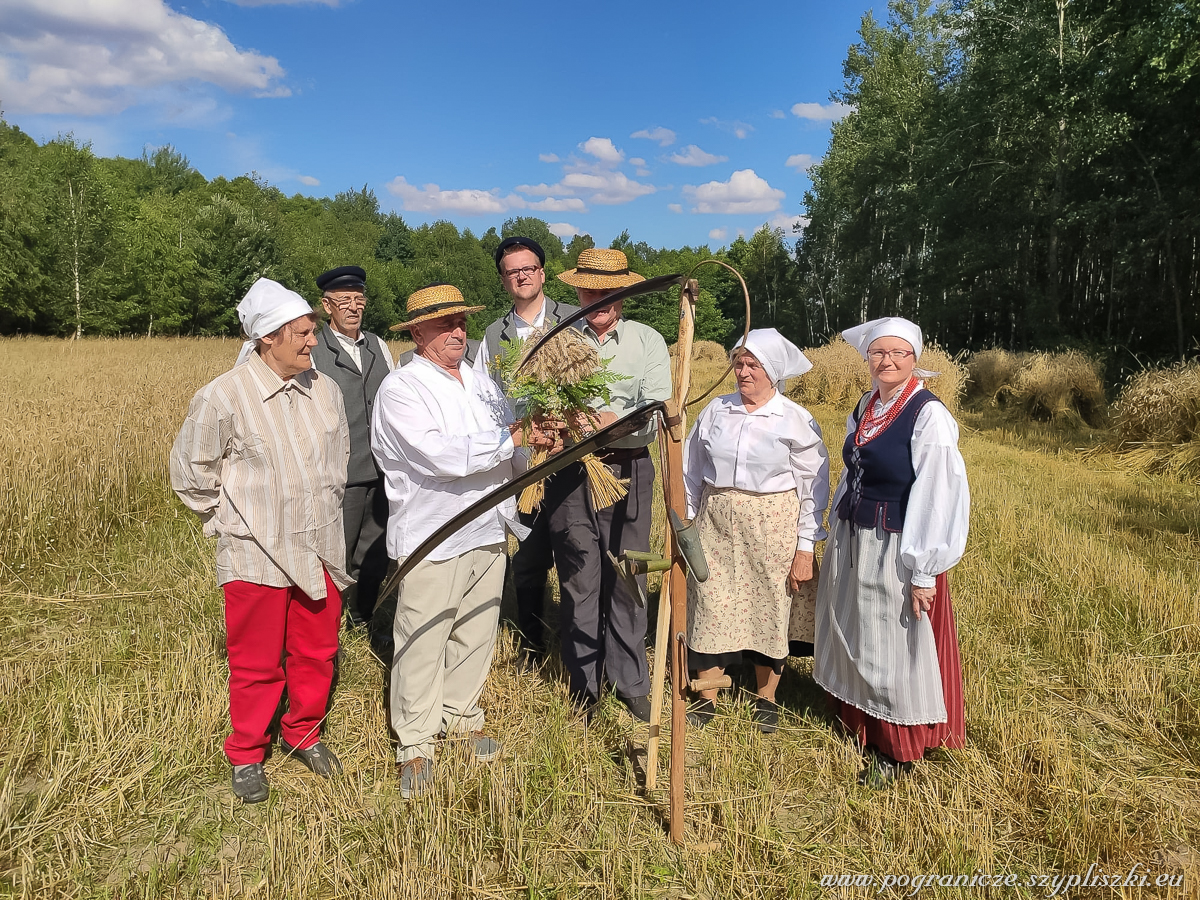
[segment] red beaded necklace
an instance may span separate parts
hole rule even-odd
[[[900,394],[883,415],[878,416],[874,414],[875,405],[880,396],[878,388],[870,397],[855,435],[855,442],[857,446],[862,446],[882,433],[900,413],[908,400],[917,389],[919,382],[917,378],[911,377]],[[872,432],[870,437],[863,437],[866,431]]]

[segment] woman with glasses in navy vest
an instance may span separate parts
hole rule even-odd
[[[873,387],[848,418],[842,457],[846,465],[831,503],[830,530],[816,604],[814,679],[832,696],[840,721],[864,748],[865,764],[858,781],[874,787],[886,786],[934,747],[962,748],[965,740],[965,719],[958,643],[946,572],[960,560],[965,548],[969,522],[969,490],[954,417],[926,387],[923,380],[937,374],[916,368],[923,346],[921,329],[904,318],[877,319],[842,333],[867,361]]]

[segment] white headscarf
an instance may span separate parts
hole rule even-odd
[[[785,338],[774,328],[752,329],[748,335],[731,353],[743,348],[753,355],[776,387],[789,378],[797,377],[809,371],[814,366],[797,346]]]
[[[915,352],[914,361],[919,360],[923,350],[923,337],[921,329],[914,323],[902,317],[884,317],[844,330],[841,335],[859,352],[865,361],[868,356],[868,349],[875,340],[884,337],[896,337],[908,342]],[[914,367],[915,374],[922,378],[936,377],[939,373]]]
[[[313,309],[302,296],[267,278],[258,278],[236,308],[243,330],[249,337],[240,350],[235,366],[244,363],[254,351],[257,341],[267,335],[271,334],[288,322],[313,313]]]

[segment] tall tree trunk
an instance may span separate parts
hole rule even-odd
[[[74,284],[76,330],[73,339],[78,341],[82,335],[82,320],[80,274],[79,245],[78,205],[82,204],[83,194],[81,190],[77,205],[72,181],[68,180],[68,189],[71,209],[73,249],[72,269]]]

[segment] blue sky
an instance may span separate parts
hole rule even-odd
[[[285,192],[325,196],[366,185],[412,225],[445,218],[478,234],[514,215],[533,215],[548,221],[560,236],[587,232],[602,246],[623,230],[655,246],[722,245],[767,223],[787,229],[801,216],[807,167],[825,152],[831,122],[845,111],[829,100],[842,83],[841,64],[867,7],[854,2],[662,3],[406,3],[377,0],[0,0],[0,102],[7,120],[42,141],[68,131],[102,155],[138,156],[145,147],[173,144],[208,178],[257,172]]]

